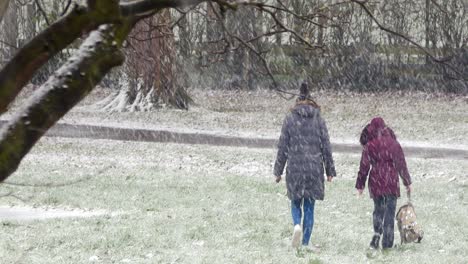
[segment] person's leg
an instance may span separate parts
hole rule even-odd
[[[370,245],[373,248],[378,248],[379,246],[380,235],[382,234],[383,230],[383,220],[385,211],[384,202],[384,197],[373,198],[374,202],[373,223],[374,230],[374,234],[371,242]]]
[[[392,196],[386,196],[385,199],[385,210],[383,226],[383,236],[382,245],[383,249],[390,248],[394,247],[393,246],[394,238],[394,227],[395,215],[397,199],[396,196],[390,195]]]
[[[304,199],[303,208],[304,212],[303,227],[303,233],[304,231],[302,244],[304,245],[308,245],[312,233],[314,221],[314,212],[315,200],[313,199]]]
[[[293,222],[293,225],[300,225],[302,221],[302,211],[301,207],[302,199],[297,199],[299,200],[291,200],[291,210]]]
[[[293,221],[294,228],[293,230],[292,243],[292,247],[296,248],[299,246],[302,235],[301,220],[302,222],[302,211],[301,207],[302,199],[297,199],[299,200],[291,200],[291,210]]]

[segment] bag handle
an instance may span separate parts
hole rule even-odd
[[[407,194],[408,202],[411,203],[411,192],[407,190]]]

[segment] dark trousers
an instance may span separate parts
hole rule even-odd
[[[375,234],[379,236],[383,234],[382,243],[382,248],[390,248],[393,246],[394,236],[394,226],[396,205],[397,201],[397,197],[393,195],[386,195],[374,198],[374,203],[373,222],[374,230]]]

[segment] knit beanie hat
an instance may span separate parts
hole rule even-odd
[[[309,96],[309,91],[308,86],[306,82],[301,83],[300,92],[298,100],[306,100]]]

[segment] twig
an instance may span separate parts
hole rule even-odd
[[[312,44],[299,34],[295,31],[285,26],[276,16],[272,11],[265,8],[262,6],[257,7],[264,12],[268,13],[273,19],[277,25],[283,29],[284,30],[290,33],[306,45],[312,49],[318,49],[316,48],[322,49],[323,47],[323,45],[314,45]]]
[[[407,36],[403,35],[403,34],[388,28],[381,24],[379,20],[377,20],[373,14],[368,8],[365,4],[366,4],[367,0],[349,0],[359,5],[377,25],[380,29],[391,34],[399,37],[405,40],[418,48],[422,51],[435,62],[439,63],[446,66],[454,72],[459,75],[461,80],[468,81],[468,77],[464,77],[462,73],[455,68],[455,67],[448,63],[447,64],[448,59],[446,58],[438,58],[436,57],[430,52],[425,48],[420,45]]]
[[[68,1],[64,9],[60,15],[61,16],[65,15],[67,12],[70,6],[72,1],[70,0],[68,0]]]
[[[9,47],[14,49],[18,49],[19,48],[15,45],[7,42],[0,39],[0,43],[1,43]]]
[[[172,29],[177,25],[181,22],[180,21],[186,17],[188,13],[195,9],[198,6],[194,6],[189,9],[190,10],[185,11],[181,10],[178,8],[176,8],[177,11],[182,14],[170,27]]]
[[[275,87],[277,87],[278,86],[276,81],[269,67],[267,62],[260,52],[258,52],[255,48],[251,46],[251,44],[246,42],[241,38],[231,33],[223,24],[224,31],[232,38],[236,39],[238,41],[244,46],[253,52],[259,57],[262,62],[263,63],[268,75],[269,75],[272,80]],[[221,22],[222,20],[221,16],[217,11],[217,10],[213,8],[215,14],[218,18]]]
[[[34,0],[37,7],[40,13],[41,13],[45,20],[47,25],[49,26],[50,24],[49,20],[46,13],[42,7],[41,3],[40,5],[40,0]]]

